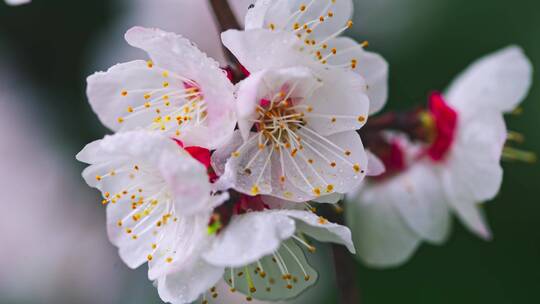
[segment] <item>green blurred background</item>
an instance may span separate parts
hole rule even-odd
[[[540,181],[540,171],[537,164],[505,163],[505,183],[497,199],[487,204],[486,208],[495,237],[492,242],[487,243],[477,239],[456,222],[452,236],[447,244],[440,247],[423,245],[410,262],[395,270],[374,270],[358,265],[359,286],[364,304],[397,303],[540,303],[540,221],[540,201],[537,197]],[[369,39],[371,50],[380,52],[391,64],[391,95],[387,110],[404,108],[426,102],[427,92],[435,89],[443,90],[456,74],[477,58],[510,44],[517,44],[523,47],[535,66],[535,71],[540,71],[540,0],[515,0],[511,2],[500,0],[356,0],[355,28],[349,34],[360,40]],[[126,2],[118,3],[112,0],[75,1],[71,0],[38,0],[30,5],[12,8],[0,3],[0,51],[22,76],[19,85],[32,86],[37,98],[20,101],[38,112],[54,135],[54,145],[62,150],[74,173],[82,168],[72,157],[87,142],[101,137],[106,132],[90,109],[85,98],[85,80],[93,61],[96,40],[114,24],[114,20],[123,14]],[[537,128],[540,115],[540,83],[535,83],[529,97],[523,105],[523,115],[507,117],[510,129],[524,133],[527,141],[521,147],[527,150],[540,151],[540,132]],[[143,289],[151,294],[145,304],[156,300],[152,287]],[[122,36],[115,43],[123,44]],[[0,70],[4,66],[0,57]],[[332,303],[331,299],[320,303]]]

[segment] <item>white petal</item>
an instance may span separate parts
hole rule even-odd
[[[401,215],[404,222],[415,232],[422,238],[433,243],[443,243],[447,238],[449,233],[450,223],[450,215],[444,190],[435,170],[432,163],[427,162],[425,163],[419,162],[414,164],[403,173],[391,178],[390,180],[381,182],[365,188],[362,201],[366,203],[379,204],[383,202],[391,204],[398,210]]]
[[[460,114],[465,113],[471,115],[483,109],[492,109],[504,112],[512,111],[525,97],[531,85],[532,79],[532,66],[528,59],[524,54],[521,48],[515,46],[511,46],[484,57],[473,64],[454,81],[446,95],[450,105],[457,108]]]
[[[254,262],[267,255],[271,254],[279,248],[282,241],[291,237],[295,231],[295,225],[294,221],[283,214],[275,212],[254,212],[241,215],[235,216],[226,228],[216,239],[209,251],[204,254],[204,258],[210,263],[215,265],[233,267],[240,267]]]
[[[278,0],[274,1],[262,0],[258,0],[252,9],[248,10],[245,21],[246,29],[271,28],[271,24],[278,31],[293,31],[295,22],[301,25],[308,24],[314,29],[309,39],[321,39],[340,31],[351,17],[353,12],[353,0],[348,0],[332,1],[328,0],[318,1],[294,0]],[[318,21],[321,16],[326,17],[324,22]],[[300,10],[301,5],[305,5],[306,9],[302,12]],[[333,12],[333,17],[327,17],[328,12]]]
[[[315,239],[321,242],[330,242],[346,246],[351,253],[355,254],[355,248],[351,236],[351,231],[345,226],[329,222],[325,219],[311,212],[296,210],[283,210],[274,212],[285,215],[286,215],[296,220],[297,231],[302,232]]]
[[[503,173],[500,164],[501,155],[507,133],[503,117],[499,114],[485,111],[482,115],[478,115],[473,121],[460,121],[456,139],[445,165],[446,170],[441,171],[446,191],[453,201],[468,201],[481,202],[493,199],[501,187]]]
[[[297,186],[307,185],[306,178],[309,182],[310,188],[303,186],[304,189],[312,191],[313,187],[320,188],[322,194],[329,194],[334,192],[341,193],[345,193],[349,192],[358,186],[364,178],[367,167],[367,156],[364,149],[359,135],[354,131],[340,133],[325,137],[320,136],[308,128],[302,128],[297,133],[300,137],[303,145],[303,149],[298,151],[296,157],[290,159],[295,161],[300,169],[292,170],[288,167],[285,175]]]
[[[301,46],[301,42],[294,34],[287,32],[274,32],[260,29],[258,30],[239,31],[237,30],[229,30],[221,34],[223,44],[229,49],[246,69],[252,73],[263,70],[267,68],[285,68],[295,66],[308,66],[314,62],[310,57],[296,50]]]
[[[225,167],[227,162],[231,157],[233,152],[237,151],[238,148],[243,144],[243,140],[239,131],[237,129],[229,141],[212,153],[211,158],[211,163],[212,167],[218,176],[221,176],[225,174]]]
[[[388,88],[389,66],[385,59],[378,54],[365,51],[355,40],[345,37],[339,37],[328,41],[328,49],[336,48],[337,54],[328,58],[328,64],[333,65],[350,65],[353,59],[357,61],[356,68],[352,70],[361,75],[365,80],[368,87],[367,92],[370,102],[370,114],[378,112],[383,108],[386,103],[388,95]]]
[[[500,164],[501,154],[506,138],[507,131],[503,118],[500,114],[486,111],[471,121],[461,122],[455,143],[447,160],[444,169],[440,171],[443,182],[450,204],[467,227],[484,239],[491,239],[491,234],[482,214],[480,214],[478,203],[493,199],[498,193],[501,187],[503,176],[503,170]]]
[[[369,99],[366,93],[366,84],[362,77],[350,71],[336,70],[319,70],[316,75],[320,77],[322,86],[313,92],[313,96],[304,102],[303,105],[310,108],[304,110],[305,118],[307,125],[322,135],[328,135],[341,132],[360,129],[364,125],[367,120],[369,109]]]
[[[368,161],[367,171],[366,175],[369,176],[379,176],[385,173],[386,169],[384,163],[374,154],[368,150],[366,150],[366,153]]]
[[[155,227],[152,231],[158,231],[159,242],[153,242],[158,245],[155,250],[151,251],[152,255],[152,259],[149,263],[149,269],[148,276],[150,280],[155,280],[167,274],[188,269],[197,263],[202,253],[211,240],[207,232],[208,223],[210,218],[210,213],[203,213],[185,217],[176,214],[179,220],[175,221],[173,216],[164,226],[167,230],[160,233],[159,227]]]
[[[492,234],[482,209],[483,206],[479,204],[472,201],[467,201],[461,200],[459,201],[451,201],[451,205],[457,214],[458,217],[465,226],[471,231],[480,237],[485,240],[492,240]]]
[[[346,216],[347,224],[352,230],[354,243],[357,250],[357,256],[366,264],[373,267],[389,267],[398,266],[404,263],[409,259],[420,244],[421,238],[409,228],[403,220],[397,209],[391,203],[384,201],[366,204],[357,198],[351,198],[347,208]]]
[[[160,298],[165,302],[173,304],[187,304],[195,301],[204,293],[216,285],[223,275],[224,269],[220,267],[212,266],[201,259],[189,268],[174,272],[162,277],[157,280],[157,286]]]
[[[233,176],[235,189],[248,194],[264,194],[278,197],[295,202],[302,202],[314,199],[320,196],[335,193],[347,193],[359,185],[365,175],[365,170],[367,166],[367,158],[359,135],[355,132],[344,132],[327,137],[323,137],[308,129],[304,128],[297,132],[303,146],[303,149],[296,149],[294,145],[289,149],[284,148],[277,150],[267,147],[260,149],[257,144],[258,135],[254,135],[243,145],[237,151],[235,157],[230,158],[226,166],[227,175]]]

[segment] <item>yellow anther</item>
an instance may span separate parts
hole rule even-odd
[[[163,87],[166,88],[169,86],[169,82],[163,82]]]
[[[102,179],[103,178],[99,175],[98,175],[95,177],[97,181],[101,181]]]
[[[335,15],[334,14],[332,11],[328,11],[327,16],[331,18]]]
[[[102,205],[106,205],[108,202],[108,200],[104,199],[102,201]]]
[[[118,222],[117,220],[117,225],[118,227],[122,227],[123,224],[121,220],[119,220]]]
[[[308,159],[308,163],[311,164],[315,163],[314,162],[314,160],[312,159]]]
[[[117,119],[118,123],[123,123],[124,122],[124,118],[120,117]]]
[[[162,76],[166,78],[169,76],[169,72],[167,71],[163,71]]]
[[[133,232],[132,229],[128,228],[127,227],[126,232],[127,234],[131,234]]]
[[[107,199],[108,198],[110,197],[110,192],[105,192],[104,195]]]
[[[240,156],[240,152],[236,151],[235,151],[231,153],[232,157],[239,157]]]
[[[147,257],[148,262],[149,261],[152,261],[153,259],[153,257],[150,253]]]
[[[144,105],[145,108],[150,108],[151,107],[151,103],[150,102],[146,102]]]
[[[357,120],[359,120],[357,121],[361,123],[365,122],[366,119],[365,116],[364,116],[360,115],[362,116],[358,116]]]
[[[344,152],[346,156],[350,156],[352,152],[349,150],[347,150]]]
[[[145,99],[147,100],[151,98],[151,94],[145,94],[144,96],[144,100]]]
[[[353,165],[353,169],[355,172],[359,172],[361,168],[359,164],[355,164]]]
[[[153,243],[151,246],[151,248],[155,250],[157,248],[157,244]]]
[[[346,25],[348,29],[349,28],[352,28],[353,24],[353,21],[351,20],[349,20]]]
[[[295,23],[293,27],[295,29],[293,30],[298,30],[300,28],[300,24],[299,23]]]
[[[365,48],[369,46],[369,42],[367,41],[363,41],[361,44],[361,46]]]
[[[171,257],[167,257],[166,260],[167,263],[172,263],[173,262],[173,258]]]
[[[151,61],[147,61],[147,66],[148,68],[152,68],[154,65],[155,64]]]
[[[334,188],[334,185],[330,184],[328,186],[327,184],[326,192],[329,193],[333,192]]]
[[[302,12],[304,12],[306,9],[307,8],[305,4],[304,4],[300,5],[299,11],[300,10]]]
[[[124,90],[121,92],[122,97],[123,95],[124,97],[128,95],[128,91]]]
[[[270,22],[269,27],[271,30],[275,30],[275,24],[271,23]]]
[[[260,190],[258,186],[257,185],[253,185],[251,189],[251,194],[254,195],[258,195],[260,192]]]
[[[318,219],[318,223],[322,225],[324,225],[328,224],[328,220],[322,216],[321,215]]]
[[[130,114],[131,113],[134,111],[133,107],[129,106],[128,106],[127,110]]]
[[[320,16],[319,19],[320,22],[324,22],[325,21],[325,17],[324,16]]]
[[[286,179],[286,177],[284,176],[280,176],[280,181],[281,183],[285,183]]]
[[[318,186],[317,188],[314,188],[313,191],[314,195],[318,196],[317,197],[321,195],[321,190]]]
[[[333,117],[331,119],[332,124],[333,122],[334,124],[337,120],[337,118]]]
[[[331,53],[335,55],[337,53],[337,49],[336,48],[332,48],[331,52],[333,52]]]
[[[137,240],[138,238],[138,236],[137,235],[133,235],[132,238],[133,240]]]

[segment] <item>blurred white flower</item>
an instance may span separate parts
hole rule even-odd
[[[296,48],[304,59],[295,64],[307,62],[312,68],[337,68],[358,73],[365,81],[366,89],[370,104],[371,113],[378,112],[386,103],[388,92],[388,64],[380,55],[363,50],[367,46],[367,42],[359,43],[348,37],[340,37],[341,33],[352,27],[353,1],[349,0],[336,1],[332,0],[316,0],[312,1],[298,0],[278,0],[274,1],[258,0],[249,8],[245,21],[246,31],[257,29],[269,29],[276,32],[284,32],[290,35],[296,35],[300,40],[303,46]],[[263,61],[272,60],[281,61],[279,57],[270,59],[269,56],[259,57]],[[287,35],[276,34],[276,37],[287,37]],[[257,53],[252,53],[252,57],[261,56]],[[267,44],[263,44],[258,46],[266,48]],[[287,64],[295,63],[290,59]],[[250,35],[258,35],[254,32]]]
[[[491,234],[483,216],[480,203],[493,199],[500,190],[503,172],[500,163],[504,145],[508,135],[503,117],[504,113],[511,112],[526,96],[532,80],[532,66],[519,47],[508,47],[478,61],[457,78],[444,95],[432,94],[430,102],[430,111],[426,118],[434,131],[433,143],[428,147],[399,138],[397,142],[405,168],[393,176],[367,183],[355,194],[349,196],[348,224],[352,227],[360,258],[371,266],[390,266],[402,264],[414,251],[421,241],[441,244],[449,234],[449,210],[453,211],[469,229],[485,239],[491,238]]]
[[[12,6],[26,4],[31,2],[31,0],[5,0],[5,2],[9,5],[14,5]]]
[[[181,140],[187,145],[214,148],[229,139],[235,126],[233,86],[217,62],[209,58],[187,40],[178,35],[155,29],[136,27],[126,32],[126,39],[132,46],[145,50],[153,60],[148,62],[139,60],[116,65],[107,72],[96,73],[88,78],[88,96],[91,106],[104,124],[114,131],[124,131],[142,127],[159,130],[163,133]]]

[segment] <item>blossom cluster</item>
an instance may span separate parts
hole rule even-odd
[[[235,56],[244,75],[238,80],[184,37],[157,29],[134,27],[125,34],[127,43],[148,53],[149,59],[122,63],[88,77],[87,93],[91,107],[104,125],[116,133],[87,145],[76,158],[89,165],[82,174],[87,183],[100,191],[107,209],[107,233],[125,263],[133,269],[148,263],[148,278],[154,282],[163,301],[173,303],[210,302],[218,296],[215,285],[223,279],[232,291],[245,294],[248,301],[255,299],[277,301],[295,297],[316,282],[318,274],[305,255],[315,250],[314,241],[342,244],[368,263],[377,266],[395,265],[407,258],[422,240],[439,244],[448,236],[450,211],[454,210],[469,228],[486,238],[490,235],[477,203],[491,199],[498,192],[502,177],[500,161],[507,135],[502,114],[512,110],[525,96],[530,85],[531,67],[521,50],[514,46],[480,61],[458,78],[446,94],[432,93],[428,109],[407,115],[415,124],[414,132],[369,127],[368,117],[383,109],[388,95],[388,63],[379,55],[365,50],[368,45],[340,35],[352,26],[353,0],[257,0],[247,12],[244,30],[228,30],[221,35],[223,45]],[[346,218],[353,230],[316,214],[312,204],[334,204],[343,199],[348,200]]]

